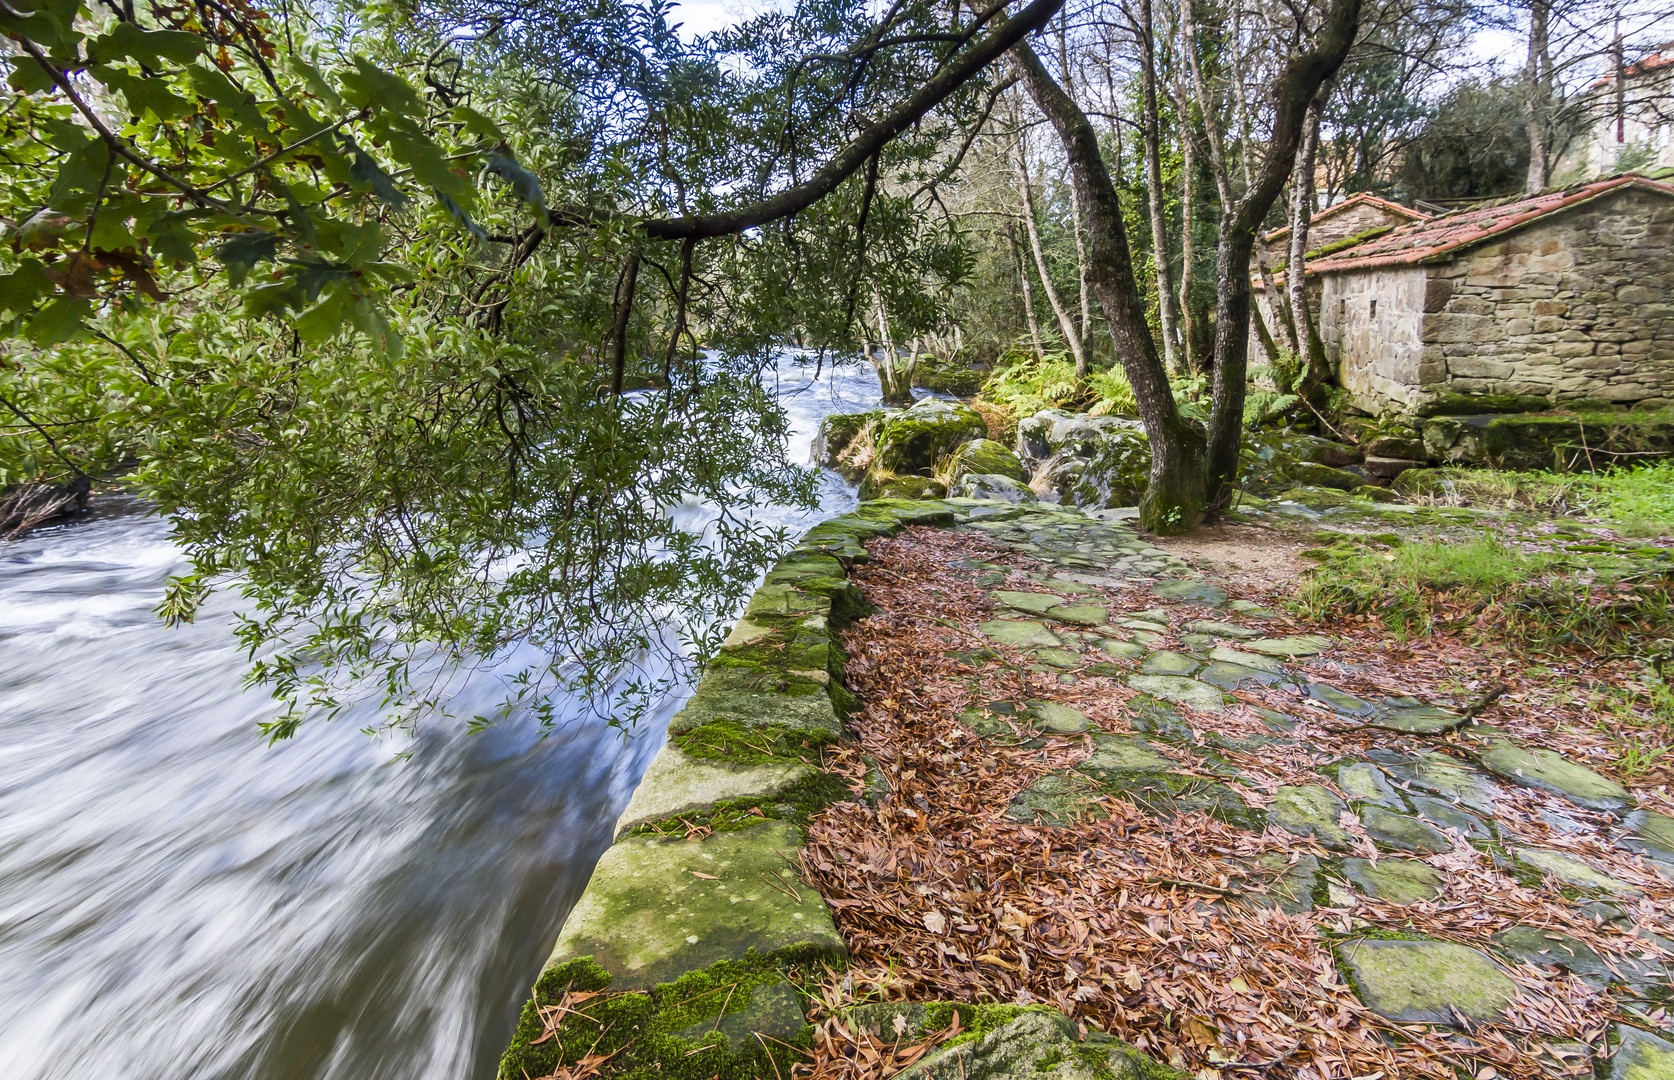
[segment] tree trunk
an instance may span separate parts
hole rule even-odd
[[[877,364],[884,403],[910,405],[913,401],[911,390],[912,376],[916,366],[916,355],[904,364],[897,353],[881,297],[874,294],[874,308],[880,336],[880,360]]]
[[[1525,74],[1525,97],[1524,106],[1530,153],[1525,189],[1529,194],[1543,190],[1550,181],[1549,141],[1551,118],[1551,64],[1549,46],[1549,0],[1531,0],[1527,66]]]
[[[1051,280],[1042,242],[1039,233],[1031,180],[1028,171],[1026,149],[1019,140],[1016,169],[1023,197],[1024,218],[1030,246],[1044,293],[1056,317],[1062,334],[1073,359],[1078,376],[1086,371],[1086,360],[1080,337],[1071,318]]]
[[[1267,156],[1242,198],[1220,221],[1217,256],[1217,326],[1243,328],[1249,324],[1251,291],[1248,269],[1257,227],[1265,218],[1294,167],[1308,115],[1322,85],[1335,75],[1356,37],[1361,0],[1333,0],[1325,12],[1312,49],[1293,58],[1279,73],[1271,92],[1275,110]],[[1232,492],[1242,443],[1242,415],[1247,386],[1248,334],[1227,332],[1216,337],[1205,485],[1208,505],[1220,506]]]
[[[1195,281],[1195,140],[1190,117],[1190,110],[1184,91],[1182,76],[1177,72],[1175,90],[1176,107],[1180,122],[1180,142],[1182,159],[1182,266],[1179,287],[1179,308],[1182,318],[1182,343],[1180,371],[1185,374],[1199,370],[1201,363],[1201,342],[1197,339],[1196,326],[1192,311],[1192,297]]]
[[[1008,224],[1008,233],[1012,243],[1032,345],[1037,359],[1044,357],[1043,343],[1038,321],[1036,316],[1034,299],[1029,273],[1024,261],[1023,255],[1013,227]]]
[[[1308,109],[1302,141],[1292,179],[1289,247],[1286,284],[1301,356],[1306,357],[1305,374],[1301,382],[1302,393],[1315,405],[1320,404],[1320,396],[1331,374],[1323,343],[1318,335],[1315,320],[1306,296],[1306,256],[1314,197],[1314,172],[1318,146],[1322,110],[1334,87],[1328,79]]]
[[[1168,367],[1180,370],[1178,322],[1164,206],[1160,159],[1160,119],[1156,83],[1156,58],[1151,0],[1140,0],[1141,33],[1139,42],[1141,63],[1144,161],[1153,255],[1164,356]]]
[[[1072,179],[1087,216],[1089,279],[1106,320],[1115,350],[1132,386],[1153,454],[1150,481],[1140,506],[1140,526],[1156,533],[1176,534],[1191,530],[1201,519],[1204,507],[1203,438],[1180,416],[1169,385],[1167,371],[1155,348],[1138,291],[1116,191],[1100,153],[1096,131],[1082,110],[1056,84],[1031,48],[1023,43],[1013,53],[1030,95],[1057,131],[1070,163]]]

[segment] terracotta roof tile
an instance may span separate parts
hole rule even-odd
[[[1674,184],[1659,182],[1637,174],[1627,174],[1496,205],[1481,206],[1403,225],[1334,255],[1308,263],[1306,270],[1310,274],[1426,262],[1483,242],[1537,219],[1630,186],[1674,197]]]

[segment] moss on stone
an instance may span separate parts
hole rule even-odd
[[[712,720],[683,730],[671,731],[670,740],[688,755],[700,758],[723,759],[733,764],[743,766],[780,762],[817,762],[821,748],[837,740],[833,737],[824,737],[822,733],[793,728],[768,726],[750,727],[724,720]]]
[[[695,826],[708,828],[714,832],[734,831],[751,827],[765,820],[787,821],[801,829],[817,813],[836,802],[853,797],[843,777],[822,771],[815,771],[771,795],[718,802],[706,810],[638,824],[629,835],[653,835],[667,837],[683,837]]]
[[[722,962],[645,991],[610,993],[611,975],[590,957],[580,957],[546,971],[523,1008],[514,1037],[499,1066],[499,1080],[512,1080],[548,1076],[587,1057],[609,1056],[601,1074],[633,1080],[748,1080],[777,1073],[788,1076],[798,1048],[811,1047],[812,1029],[801,1014],[799,993],[781,963],[758,957]],[[601,996],[572,1004],[549,1037],[542,1010],[557,1008],[569,993],[597,993]],[[735,1038],[726,1030],[728,1018],[745,1018],[772,1038]]]

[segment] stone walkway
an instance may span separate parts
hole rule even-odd
[[[1313,924],[1344,986],[1387,1024],[1383,1035],[1400,1042],[1404,1025],[1430,1025],[1452,1040],[1467,1075],[1494,1076],[1467,1044],[1496,1030],[1545,1073],[1641,1080],[1674,1076],[1674,1042],[1667,1010],[1674,930],[1674,819],[1663,796],[1639,796],[1594,768],[1495,726],[1493,708],[1474,721],[1460,702],[1368,690],[1366,678],[1329,637],[1286,630],[1283,614],[1238,598],[1141,539],[1114,514],[952,500],[961,518],[954,532],[996,545],[961,564],[976,607],[989,609],[949,655],[972,671],[1021,668],[1026,691],[994,695],[992,678],[971,677],[959,722],[987,745],[1070,757],[1006,798],[1005,819],[1069,832],[1117,813],[1116,800],[1139,808],[1159,825],[1197,811],[1267,842],[1248,879],[1227,885],[1210,905],[1267,908]],[[1571,1037],[1543,1034],[1533,1026],[1549,1009],[1570,1011]],[[958,617],[916,610],[890,614],[964,628]],[[1227,1076],[1241,1075],[1235,1050],[1178,1065],[1225,1061]],[[1574,1031],[1580,1014],[1610,1021],[1592,1030]],[[854,576],[876,603],[864,569]]]

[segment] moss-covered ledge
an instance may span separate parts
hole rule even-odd
[[[853,699],[843,685],[842,629],[866,609],[847,571],[869,559],[863,543],[911,525],[944,526],[1012,514],[1016,507],[978,500],[922,501],[882,499],[815,526],[770,570],[683,709],[670,723],[668,741],[648,767],[586,889],[564,924],[499,1069],[500,1080],[537,1080],[584,1061],[600,1075],[642,1078],[787,1076],[813,1040],[804,990],[846,959],[846,947],[822,896],[799,878],[799,857],[808,818],[850,793],[842,779],[821,769],[824,748],[845,738]],[[1101,1045],[1088,1075],[1147,1078],[1164,1074],[1128,1070]],[[1007,1014],[1013,1024],[1046,1022]]]

